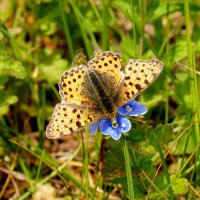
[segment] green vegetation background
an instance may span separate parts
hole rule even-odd
[[[200,43],[200,2],[186,0],[182,1],[158,0],[86,0],[82,1],[68,0],[1,0],[0,5],[0,151],[0,199],[60,199],[200,199],[200,157],[199,153],[200,133],[199,129],[200,111],[199,107]],[[72,66],[73,57],[80,52],[84,52],[89,60],[93,57],[94,50],[98,47],[115,52],[121,53],[124,65],[130,58],[147,59],[157,58],[165,62],[165,68],[158,80],[141,95],[140,100],[149,110],[145,117],[145,123],[132,120],[132,130],[118,142],[111,139],[106,140],[99,134],[93,137],[84,134],[83,139],[79,133],[62,139],[51,141],[45,137],[45,127],[50,119],[54,107],[60,100],[57,84],[62,73]]]

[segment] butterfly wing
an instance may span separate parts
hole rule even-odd
[[[92,107],[89,99],[83,95],[83,87],[85,79],[85,74],[87,73],[87,69],[85,65],[80,65],[69,70],[65,72],[61,77],[59,84],[59,92],[62,98],[62,102],[55,107],[51,120],[46,128],[46,134],[48,138],[53,139],[60,138],[66,135],[77,132],[83,129],[87,125],[85,124],[90,124],[94,122],[100,118],[99,114],[89,113],[87,107]]]
[[[90,67],[101,73],[105,73],[113,79],[115,83],[114,87],[118,87],[121,77],[121,71],[120,73],[121,65],[121,58],[120,54],[107,51],[108,52],[103,52],[88,62],[88,67],[84,66],[86,65],[81,65],[65,72],[64,73],[61,77],[59,84],[59,91],[63,101],[64,101],[70,104],[83,104],[83,102],[88,105],[92,104],[91,103],[89,99],[83,95],[83,87],[85,79],[84,78],[87,72],[88,68],[89,67]]]
[[[46,134],[49,139],[53,139],[60,138],[66,135],[70,135],[71,134],[79,131],[85,128],[85,126],[95,122],[96,121],[101,117],[100,115],[93,113],[89,113],[88,110],[70,107],[65,104],[60,104],[60,103],[55,106],[55,108],[51,120],[46,128]]]
[[[120,105],[122,105],[127,102],[136,97],[148,87],[159,75],[163,69],[164,65],[163,62],[160,61],[156,59],[150,60],[137,60],[131,59],[126,66],[125,71],[124,81],[122,83],[121,89],[121,93],[120,95],[122,99]]]
[[[83,95],[82,91],[83,89],[84,79],[86,72],[87,69],[85,65],[80,65],[80,66],[72,68],[72,69],[65,72],[63,74],[61,77],[58,86],[59,84],[59,92],[61,96],[63,101],[68,103],[69,104],[83,104],[83,102],[87,103],[87,105],[91,102]]]
[[[121,55],[117,53],[113,53],[109,51],[108,51],[100,53],[98,56],[97,56],[88,62],[88,66],[91,67],[97,71],[103,74],[105,73],[113,79],[115,83],[114,87],[118,87],[122,75],[120,70],[121,70],[122,65],[121,62]]]

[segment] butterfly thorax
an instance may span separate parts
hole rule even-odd
[[[100,73],[96,70],[89,68],[84,78],[83,92],[86,97],[92,102],[92,106],[95,110],[95,111],[100,113],[104,115],[109,118],[111,118],[116,117],[118,105],[118,98],[116,98],[117,91],[115,87],[114,86],[114,82],[113,78],[109,76],[106,72],[104,73]]]

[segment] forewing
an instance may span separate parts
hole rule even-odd
[[[67,103],[71,104],[75,103],[76,104],[82,104],[83,102],[87,102],[89,105],[89,100],[85,97],[83,96],[82,89],[83,91],[84,78],[87,69],[86,66],[82,65],[73,68],[63,73],[63,74],[61,77],[59,84],[59,91],[63,101],[67,102]]]
[[[73,108],[68,106],[64,104],[57,104],[54,110],[51,121],[49,123],[46,128],[46,134],[49,139],[53,139],[60,138],[66,135],[70,135],[71,134],[79,131],[85,128],[85,126],[93,123],[98,120],[101,116],[98,114],[93,113],[89,113],[88,110]]]
[[[103,74],[105,73],[109,76],[114,80],[115,80],[115,84],[116,88],[118,86],[122,75],[120,70],[121,70],[122,65],[121,64],[121,55],[117,53],[113,53],[109,51],[108,51],[100,53],[98,56],[97,56],[88,62],[88,66],[93,68]]]
[[[160,61],[156,59],[150,60],[137,60],[131,59],[126,66],[125,71],[125,73],[124,82],[122,82],[121,95],[120,95],[122,99],[121,105],[122,105],[127,102],[136,97],[143,91],[152,84],[152,83],[159,75],[163,69],[164,65],[163,62]]]

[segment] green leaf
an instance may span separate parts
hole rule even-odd
[[[155,134],[156,140],[158,141],[154,141],[154,140],[150,138],[155,138],[150,136],[152,135],[149,135],[149,140],[152,145],[156,148],[158,142],[160,145],[161,146],[168,143],[172,138],[172,131],[173,133],[172,125],[168,124],[159,124],[154,131],[153,129],[152,132],[149,134]]]
[[[174,175],[172,175],[171,177],[170,175],[170,180],[172,184],[172,189],[174,194],[178,195],[182,195],[187,193],[189,189],[188,183],[187,179],[183,178],[178,178]]]
[[[170,49],[169,54],[169,59],[171,63],[173,62],[177,62],[184,59],[185,57],[186,59],[187,53],[187,49],[186,42],[181,36],[180,38],[176,38],[176,41],[174,45],[170,47],[172,48]]]
[[[11,1],[3,0],[1,2],[0,11],[1,15],[0,13],[0,18],[1,24],[5,21],[11,16],[14,11],[14,7],[16,6],[15,3],[15,1]]]
[[[8,77],[6,76],[0,76],[0,91],[2,89],[1,86],[2,86],[8,81]]]
[[[10,94],[9,95],[7,91],[1,91],[0,89],[0,116],[2,116],[8,113],[9,111],[9,109],[10,105],[14,104],[18,101],[18,97],[14,95]]]
[[[164,3],[160,3],[158,7],[156,8],[158,9],[155,9],[154,13],[151,18],[151,20],[154,20],[162,17],[162,16],[167,14],[167,5],[168,3],[166,2],[162,2]],[[172,3],[172,2],[170,3],[169,12],[173,12],[180,9],[180,5],[176,3]]]
[[[68,70],[67,66],[68,68],[69,66],[67,60],[63,59],[62,59],[60,55],[51,55],[51,54],[47,56],[42,63],[38,66],[43,73],[46,78],[47,79],[51,82],[57,84],[59,80],[61,75],[62,75],[64,71]]]
[[[25,68],[21,62],[12,58],[12,57],[8,55],[6,51],[2,50],[0,50],[0,75],[3,75],[12,76],[19,79],[24,79],[26,77],[26,73]]]

